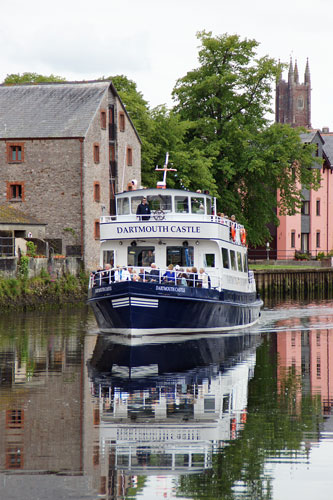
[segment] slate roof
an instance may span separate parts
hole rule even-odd
[[[112,83],[104,81],[100,82],[61,83],[17,85],[10,86],[0,85],[0,138],[39,138],[84,137],[91,121],[99,106],[103,96]]]
[[[333,135],[329,134],[322,134],[324,140],[324,144],[323,148],[329,162],[332,167],[333,165]]]
[[[12,205],[8,204],[2,204],[0,207],[0,224],[16,224],[39,225],[46,225],[46,223],[42,222],[26,213],[19,210]]]

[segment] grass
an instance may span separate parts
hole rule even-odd
[[[252,270],[286,270],[295,269],[299,270],[308,269],[318,269],[318,266],[314,266],[308,265],[307,266],[288,264],[249,264],[249,269]]]

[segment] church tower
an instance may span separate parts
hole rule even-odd
[[[304,83],[299,83],[299,78],[297,60],[293,66],[292,58],[290,61],[288,76],[288,82],[282,79],[282,74],[276,86],[276,122],[281,123],[289,124],[293,127],[304,126],[302,127],[311,128],[311,88],[309,62],[307,61],[304,77]]]

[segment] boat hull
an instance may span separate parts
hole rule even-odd
[[[100,331],[108,333],[116,333],[131,336],[153,334],[211,332],[222,332],[235,330],[251,326],[259,319],[262,302],[255,293],[242,293],[225,290],[221,291],[210,289],[199,289],[175,285],[132,282],[113,283],[97,288],[90,289],[88,301],[94,312]]]

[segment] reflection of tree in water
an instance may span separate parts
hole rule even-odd
[[[300,379],[292,370],[288,370],[278,392],[277,375],[277,364],[274,341],[276,336],[272,335],[257,349],[255,373],[253,378],[249,383],[248,410],[248,416],[246,424],[236,440],[232,441],[213,456],[212,468],[199,475],[184,475],[180,477],[177,493],[184,496],[208,500],[247,498],[255,500],[269,500],[273,498],[272,479],[265,468],[265,462],[270,457],[286,457],[286,454],[294,458],[299,454],[304,456],[304,452],[301,448],[301,443],[305,432],[313,432],[317,429],[320,418],[320,403],[310,395],[304,395],[296,405],[296,397],[300,392]]]

